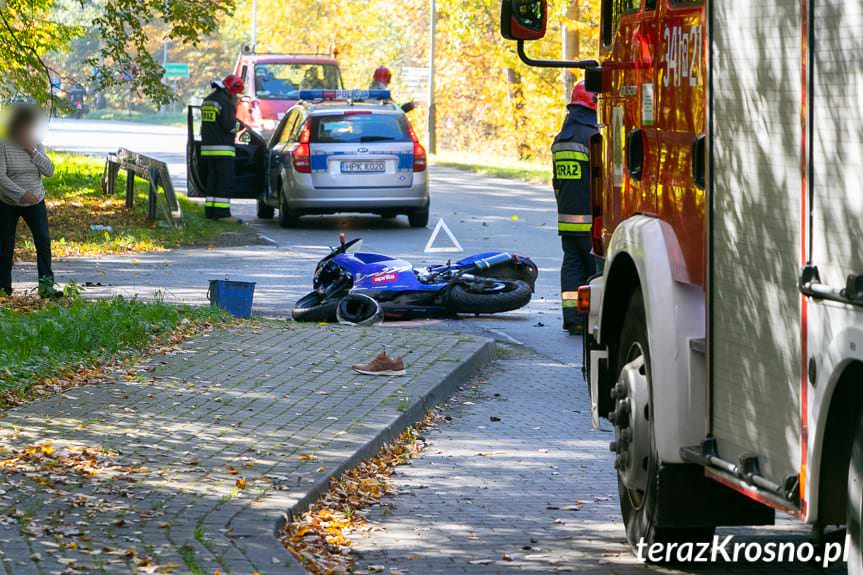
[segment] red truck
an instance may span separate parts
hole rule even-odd
[[[863,248],[863,201],[859,186],[863,179],[863,50],[863,6],[844,0],[602,0],[599,61],[535,61],[526,54],[525,42],[545,36],[548,6],[546,0],[502,0],[502,35],[518,42],[519,57],[530,66],[584,68],[587,88],[597,93],[600,130],[591,147],[594,253],[604,261],[603,272],[579,291],[580,308],[589,315],[585,358],[596,429],[607,418],[616,433],[612,445],[627,539],[640,552],[644,545],[712,541],[716,526],[771,524],[778,510],[809,524],[824,547],[792,560],[847,561],[850,575],[863,575]]]
[[[238,119],[258,132],[265,135],[271,133],[288,110],[298,102],[298,90],[325,89],[344,89],[338,62],[333,56],[323,55],[257,53],[245,49],[238,59],[233,73],[243,79],[246,87],[246,92],[238,107]]]

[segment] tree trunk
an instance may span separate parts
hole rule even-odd
[[[570,60],[578,58],[580,51],[580,41],[578,28],[574,27],[570,28],[562,26],[563,42],[563,59]],[[582,78],[576,78],[575,74],[570,70],[563,70],[563,84],[564,98],[568,101],[574,83]],[[573,21],[578,21],[579,15],[579,0],[571,0],[566,13],[566,19]]]
[[[514,122],[516,145],[519,160],[525,160],[530,158],[530,147],[527,141],[528,134],[526,128],[527,123],[524,110],[525,106],[521,74],[512,68],[506,68],[510,103]]]

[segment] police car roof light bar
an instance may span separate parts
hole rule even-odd
[[[357,101],[378,100],[387,101],[391,100],[391,92],[388,90],[300,90],[297,97],[301,100],[312,101],[329,101],[336,100]]]

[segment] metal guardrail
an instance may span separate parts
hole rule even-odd
[[[183,226],[183,215],[166,164],[159,160],[120,147],[117,153],[108,154],[102,180],[102,191],[107,195],[114,195],[116,191],[116,180],[120,170],[126,170],[125,206],[129,209],[134,208],[135,188],[135,179],[139,178],[149,182],[148,207],[148,220],[153,221],[157,220],[160,203],[158,199],[160,187],[164,194],[165,202],[161,202],[164,218],[172,227]]]

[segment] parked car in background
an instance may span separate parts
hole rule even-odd
[[[275,208],[279,210],[280,223],[285,227],[295,226],[301,215],[346,212],[377,213],[386,218],[406,214],[413,227],[426,227],[429,219],[429,186],[426,154],[402,108],[392,102],[388,90],[340,92],[318,90],[302,92],[300,101],[279,124],[270,144],[269,185],[258,203],[258,216],[264,218],[273,217]]]
[[[269,136],[287,111],[297,103],[297,94],[299,90],[329,89],[338,90],[343,88],[339,64],[335,58],[325,55],[279,54],[263,54],[246,51],[239,56],[233,73],[243,79],[247,90],[238,107],[238,119],[265,136]]]
[[[383,90],[355,91],[307,90],[296,94],[300,101],[281,119],[269,139],[252,129],[246,129],[237,138],[236,174],[232,198],[256,198],[258,218],[271,219],[278,213],[282,227],[295,227],[301,216],[308,214],[328,214],[350,212],[374,213],[390,218],[406,213],[413,227],[424,227],[428,224],[430,200],[426,152],[420,143],[403,109],[390,100],[390,92]],[[188,113],[188,148],[187,152],[189,191],[191,197],[203,197],[206,187],[206,173],[200,167],[199,107],[191,106]]]

